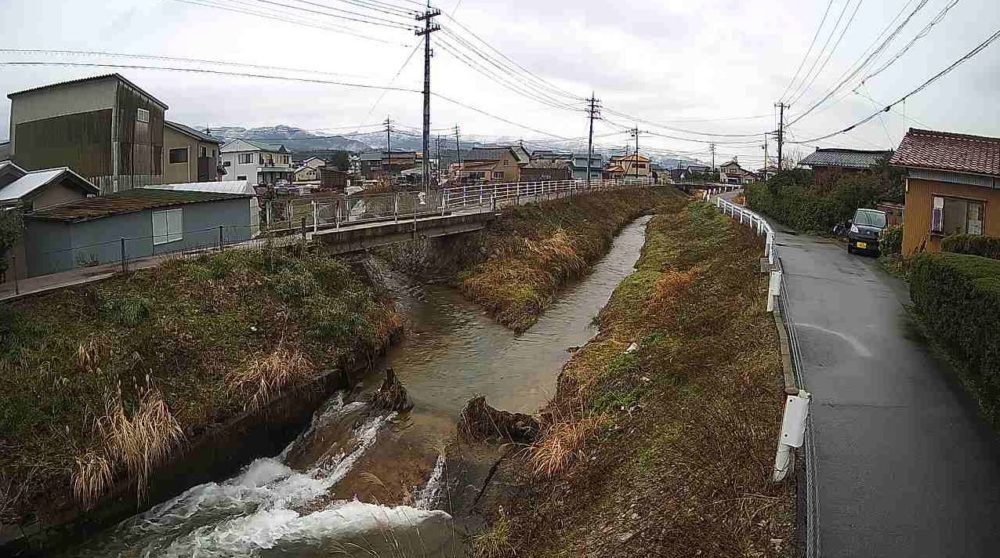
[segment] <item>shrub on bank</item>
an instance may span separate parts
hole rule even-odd
[[[942,239],[942,251],[962,254],[975,255],[993,259],[1000,259],[1000,237],[995,237],[975,235],[954,235]]]
[[[914,258],[910,276],[911,297],[929,332],[941,344],[963,369],[966,383],[978,400],[984,413],[994,425],[1000,424],[1000,261],[977,256],[949,253],[925,253]]]

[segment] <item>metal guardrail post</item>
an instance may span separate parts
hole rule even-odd
[[[340,215],[341,199],[337,198],[335,201],[335,208],[334,215],[335,229],[340,230]]]
[[[218,246],[220,251],[223,249],[224,245],[223,227],[221,224],[219,227],[219,239]]]
[[[127,264],[126,253],[125,238],[121,237],[120,240],[120,249],[121,269],[123,273],[127,272]]]

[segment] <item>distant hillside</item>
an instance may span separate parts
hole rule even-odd
[[[252,140],[271,145],[283,145],[292,152],[305,151],[341,150],[355,152],[362,152],[370,149],[369,145],[361,141],[340,136],[333,136],[317,135],[302,129],[285,125],[247,129],[242,127],[218,127],[204,130],[213,136],[226,141],[234,139],[241,139]]]

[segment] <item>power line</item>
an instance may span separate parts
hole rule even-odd
[[[875,118],[883,112],[888,112],[897,104],[903,102],[908,98],[918,93],[942,77],[943,77],[960,65],[970,59],[990,45],[1000,37],[1000,29],[985,41],[913,90],[888,105],[883,109],[841,130],[819,137],[801,141],[789,142],[792,143],[812,143],[826,139],[849,131],[870,121]]]
[[[897,53],[879,68],[868,74],[861,79],[861,86],[868,80],[878,75],[893,64],[908,52],[913,45],[928,34],[936,25],[942,21],[953,7],[958,4],[960,0],[953,0],[947,5]]]
[[[805,95],[828,64],[833,55],[836,51],[854,20],[858,12],[863,0],[858,0],[852,13],[833,46],[829,51],[825,59],[813,76],[797,95],[794,95],[788,104],[795,104],[801,97]],[[850,0],[845,5],[845,10],[850,4]],[[810,78],[807,73],[806,79]],[[835,26],[834,32],[837,31]]]
[[[415,29],[414,25],[381,17],[358,13],[356,12],[334,8],[306,0],[293,0],[305,5],[320,7],[331,11],[326,11],[303,7],[285,4],[271,0],[256,0],[256,2],[263,4],[332,18],[384,27],[402,29],[411,31]]]
[[[781,97],[784,100],[790,89],[797,79],[806,61],[811,53],[817,39],[823,27],[828,16],[834,0],[829,0],[826,9],[807,50],[800,63],[792,79],[787,86]]]

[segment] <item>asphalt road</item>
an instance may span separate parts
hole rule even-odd
[[[932,356],[910,326],[903,306],[910,303],[905,284],[881,271],[873,258],[849,255],[840,244],[812,237],[778,233],[776,240],[784,269],[786,316],[798,340],[805,388],[813,394],[812,427],[817,557],[1000,557],[1000,448],[997,438],[977,415],[975,405],[947,367]]]

